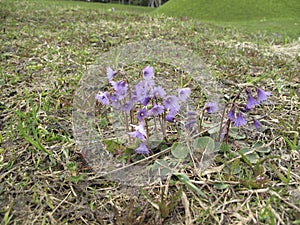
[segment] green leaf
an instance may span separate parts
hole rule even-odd
[[[174,157],[178,159],[185,159],[187,156],[189,152],[189,150],[186,145],[182,144],[184,143],[175,142],[172,146],[171,148],[171,152]]]
[[[77,164],[74,162],[70,162],[66,164],[66,166],[69,170],[74,171],[78,170],[77,169]]]
[[[240,133],[238,128],[234,127],[230,129],[229,134],[230,137],[236,140],[242,140],[246,138],[246,136],[247,135],[243,134]]]
[[[297,136],[295,136],[294,141],[291,141],[288,137],[284,136],[283,137],[285,141],[292,150],[297,150],[297,139],[296,141]]]
[[[191,182],[188,176],[184,174],[180,173],[176,174],[173,174],[177,176],[177,178],[189,188],[196,192],[199,196],[201,196],[205,198],[207,198],[207,195],[203,192]]]
[[[21,134],[27,142],[28,142],[37,149],[47,154],[47,155],[51,155],[51,153],[45,149],[43,145],[41,144],[39,140],[35,129],[33,127],[32,130],[35,139],[34,139],[29,135],[26,133],[24,126],[23,126],[21,121],[19,121],[18,126],[19,129]]]
[[[101,119],[100,124],[101,127],[106,127],[108,124],[107,119],[105,117]]]
[[[194,140],[193,147],[198,150],[196,151],[205,152],[214,152],[215,150],[215,143],[213,139],[209,137],[205,136],[206,137],[200,137]]]
[[[258,154],[254,152],[251,152],[252,150],[246,147],[244,148],[242,148],[239,152],[239,153],[242,157],[246,163],[251,164],[255,164],[259,158]],[[252,153],[249,153],[250,152]]]
[[[159,173],[160,176],[165,176],[170,173],[172,172],[172,168],[169,166],[172,166],[172,163],[165,161],[167,160],[160,159],[156,159],[154,163],[150,168],[153,174],[154,173]]]
[[[178,203],[180,200],[182,196],[182,189],[180,188],[175,194],[175,196],[174,194],[170,200],[171,200],[171,201],[169,205],[168,204],[169,210],[171,213],[174,209],[177,204],[178,206]]]
[[[116,139],[107,139],[103,140],[103,141],[107,148],[107,152],[108,151],[112,153],[114,153],[119,150],[123,148],[123,146],[121,142],[122,141],[120,141]]]
[[[79,181],[83,180],[84,177],[83,174],[79,174],[75,176],[71,176],[70,179],[70,180],[72,183],[76,183],[76,185]]]
[[[288,184],[290,180],[289,176],[287,177],[279,171],[275,165],[273,163],[269,162],[269,166],[270,165],[272,169],[280,179],[283,183],[287,183]],[[288,170],[288,176],[290,172]]]
[[[226,189],[228,186],[227,184],[221,183],[215,183],[214,186],[215,189],[222,190]]]
[[[270,147],[266,146],[264,146],[264,143],[260,141],[256,141],[258,142],[254,143],[253,148],[257,151],[255,152],[264,153],[269,153],[270,151]]]
[[[231,150],[231,146],[225,143],[222,143],[220,147],[220,151],[223,152],[227,152]]]
[[[232,174],[236,174],[240,173],[241,169],[242,169],[240,163],[240,159],[236,159],[232,164],[231,171]]]
[[[292,225],[293,224],[300,224],[300,219],[293,221]]]
[[[220,131],[220,127],[218,126],[216,126],[208,130],[208,132],[210,135],[213,134],[218,133]]]

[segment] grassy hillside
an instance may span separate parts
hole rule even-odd
[[[300,82],[299,70],[300,60],[300,43],[295,42],[287,43],[284,39],[264,34],[256,35],[192,20],[182,21],[176,18],[151,17],[145,13],[148,8],[59,0],[0,0],[0,225],[21,224],[79,224],[104,225],[108,224],[153,225],[196,224],[300,224],[300,142],[299,138]],[[151,155],[150,163],[128,175],[126,171],[134,156],[130,148],[124,148],[122,136],[108,139],[105,145],[113,148],[111,153],[104,151],[90,158],[91,143],[99,143],[99,139],[78,138],[78,128],[83,123],[72,116],[78,112],[96,119],[87,126],[97,129],[99,137],[116,133],[119,125],[108,107],[104,113],[96,104],[95,94],[107,88],[97,84],[105,73],[89,65],[107,63],[106,59],[126,62],[114,67],[125,80],[133,80],[143,67],[149,64],[155,66],[155,80],[175,90],[181,85],[192,88],[190,100],[191,105],[201,117],[178,115],[178,119],[166,132],[172,138],[168,144],[176,143],[174,150],[186,152],[178,139],[183,131],[179,129],[187,120],[198,120],[204,127],[191,131],[190,143],[195,143],[192,138],[205,137],[210,133],[213,115],[207,115],[201,105],[209,95],[203,95],[206,88],[210,89],[206,78],[219,81],[221,93],[228,107],[222,114],[227,115],[232,106],[242,110],[247,100],[246,85],[255,85],[271,93],[270,98],[248,115],[248,124],[238,129],[228,127],[229,136],[218,152],[208,150],[219,145],[209,141],[206,149],[195,149],[187,159],[178,161],[174,175],[155,183],[144,185],[98,175],[103,171],[102,166],[92,168],[88,161],[108,154],[115,159],[110,168],[116,167],[118,174],[126,179],[147,178],[143,176],[147,168],[161,164],[168,171],[167,159],[171,159],[173,152],[165,143],[152,149],[167,155]],[[152,50],[146,43],[142,49],[133,49],[132,42],[144,43],[159,39],[162,44]],[[155,56],[156,52],[160,56],[152,62],[143,57],[133,62],[129,60],[140,55],[146,49]],[[80,103],[93,106],[78,110],[78,89],[91,97]],[[163,41],[169,41],[177,44],[172,48],[161,48]],[[261,128],[257,130],[253,127],[253,118],[261,120]],[[92,132],[84,126],[81,133],[93,136]],[[203,75],[203,81],[199,82],[192,75]],[[199,55],[203,61],[190,56],[190,52]],[[224,124],[221,110],[216,116]],[[189,75],[189,68],[200,68]],[[180,52],[181,46],[190,50],[184,53]],[[210,166],[205,170],[200,170],[199,166]],[[122,46],[124,51],[115,51]],[[161,62],[160,55],[166,56]],[[157,119],[149,118],[149,123]],[[207,74],[206,67],[212,72]],[[95,74],[91,80],[89,74]],[[114,5],[115,12],[110,11]]]
[[[258,29],[272,32],[276,32],[276,30],[280,30],[284,33],[285,32],[295,37],[300,34],[300,1],[296,0],[217,0],[171,0],[155,11],[155,14],[163,14],[167,16],[178,17],[182,17],[186,16],[190,19],[195,19],[203,21],[218,22],[216,23],[235,25],[244,27],[247,31],[254,31]]]
[[[211,1],[203,0],[171,0],[156,11],[163,13],[167,15],[174,16],[187,16],[191,18],[199,19],[203,20],[224,21],[233,22],[231,21],[252,20],[261,20],[277,18],[295,18],[300,16],[300,1],[294,0],[285,1],[279,0],[209,0]]]
[[[98,10],[96,9],[103,10],[109,12],[110,12],[112,8],[119,12],[139,13],[143,14],[144,13],[148,13],[155,10],[154,9],[154,8],[138,6],[131,5],[113,4],[104,3],[98,2],[87,2],[83,1],[65,0],[64,1],[60,0],[45,0],[49,3],[47,4],[55,5],[60,8],[80,8]],[[33,2],[36,0],[31,0],[29,1]]]

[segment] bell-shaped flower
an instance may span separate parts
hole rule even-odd
[[[181,88],[183,89],[179,89],[178,92],[178,98],[179,100],[185,102],[183,101],[187,101],[185,100],[190,96],[191,90],[190,88]]]
[[[147,135],[143,124],[141,122],[140,125],[136,126],[138,125],[130,125],[133,126],[135,129],[136,130],[132,132],[128,132],[128,134],[132,137],[137,138],[143,141],[146,141]]]
[[[261,123],[256,119],[254,119],[254,126],[257,130],[258,129],[261,127]]]
[[[242,115],[241,111],[240,113],[239,111],[238,113],[234,123],[234,126],[238,127],[246,125],[246,121]]]
[[[152,108],[151,111],[152,115],[157,116],[163,113],[164,113],[164,107],[160,105],[155,104]]]
[[[145,80],[149,80],[152,79],[154,75],[154,71],[153,67],[152,67],[148,65],[148,66],[143,69],[142,72],[143,76]]]
[[[247,100],[246,109],[250,110],[251,109],[256,105],[258,105],[257,101],[254,99],[250,90],[247,90],[248,97]]]
[[[207,113],[212,114],[210,113],[214,113],[218,111],[218,107],[217,103],[212,102],[208,102],[207,104],[206,102],[205,108],[207,112]]]
[[[144,145],[146,144],[142,142],[139,147],[135,149],[135,152],[138,154],[144,154],[148,155],[150,152],[146,145]]]
[[[108,80],[110,81],[108,82],[111,82],[113,78],[117,73],[117,71],[112,70],[112,68],[111,67],[107,67],[107,72],[106,72]]]
[[[107,92],[100,92],[100,93],[96,95],[96,99],[99,100],[97,101],[104,105],[109,105],[109,96]]]
[[[158,87],[155,87],[151,90],[150,95],[153,99],[153,97],[160,98],[164,98],[166,96],[166,92],[165,91],[161,86],[156,86]]]
[[[165,107],[166,108],[173,111],[178,112],[180,108],[180,106],[178,98],[175,96],[167,96],[164,101],[164,105]]]
[[[268,96],[272,95],[271,94],[270,92],[267,92],[261,89],[257,88],[257,103],[259,104],[263,101],[267,100]]]
[[[235,119],[235,107],[232,107],[227,116],[231,121],[235,121],[236,117]]]
[[[110,95],[110,99],[112,106],[116,109],[120,109],[121,103],[119,100],[118,95],[116,93],[112,93],[114,94]]]
[[[133,107],[133,103],[131,101],[127,101],[129,102],[125,102],[122,106],[121,104],[120,110],[124,112],[129,113],[130,111]]]
[[[138,116],[137,114],[138,121],[143,121],[143,119],[148,117],[148,113],[147,109],[140,109],[138,112]]]

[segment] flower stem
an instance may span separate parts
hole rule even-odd
[[[144,120],[145,121],[145,125],[147,138],[148,140],[150,136],[149,132],[148,121],[146,117]]]
[[[159,120],[163,136],[164,140],[167,142],[168,142],[166,132],[164,120],[163,118],[164,118],[165,113],[163,113],[163,114],[159,116]]]
[[[125,122],[126,132],[128,135],[128,140],[130,144],[132,140],[130,135],[128,134],[129,130],[129,124],[128,117],[127,113],[124,112],[123,116],[124,115]]]
[[[205,106],[202,110],[200,118],[199,117],[198,131],[200,133],[202,129],[202,124],[204,116]]]

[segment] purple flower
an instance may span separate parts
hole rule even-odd
[[[190,96],[191,90],[190,88],[181,88],[183,89],[179,89],[178,92],[178,97],[180,101],[186,101],[186,99]]]
[[[185,128],[187,129],[191,129],[195,127],[196,127],[196,122],[197,122],[196,118],[197,114],[193,111],[188,111],[188,120],[185,124]]]
[[[142,72],[143,76],[145,80],[149,80],[152,79],[153,75],[154,77],[154,71],[153,67],[152,67],[148,65],[148,66],[143,69]]]
[[[258,120],[254,119],[254,127],[257,129],[259,129],[261,125],[261,124]]]
[[[133,132],[130,132],[128,133],[131,137],[139,139],[143,141],[146,141],[146,139],[144,135],[138,130],[137,130]]]
[[[97,101],[104,105],[109,105],[109,100],[108,93],[106,92],[100,92],[100,93],[96,95],[96,99],[99,100]]]
[[[259,104],[263,101],[267,100],[268,96],[272,95],[271,94],[270,92],[266,92],[261,89],[257,88],[257,103]]]
[[[150,95],[151,97],[164,98],[166,94],[165,90],[160,86],[156,87],[155,87],[151,90]]]
[[[176,112],[171,110],[169,114],[165,117],[166,121],[173,123],[175,122],[176,118],[175,119],[176,113]]]
[[[112,85],[115,91],[119,91],[118,90],[127,88],[127,85],[125,81],[121,80],[116,82],[112,81]]]
[[[137,154],[144,154],[148,155],[150,152],[145,144],[145,143],[142,142],[140,145],[135,151]]]
[[[207,104],[206,102],[205,108],[207,111],[207,113],[212,114],[210,113],[214,113],[218,110],[218,106],[217,103],[209,102]]]
[[[138,97],[136,93],[136,91],[134,91],[131,93],[130,100],[134,105],[138,100]]]
[[[126,112],[127,113],[131,112],[130,111],[133,107],[133,103],[130,101],[127,102],[122,105],[121,104],[120,110]]]
[[[242,104],[240,108],[239,109],[241,112],[246,113],[252,110],[249,108],[248,108],[247,104]]]
[[[121,105],[120,101],[119,100],[118,95],[115,93],[114,93],[110,96],[110,100],[112,105],[115,109],[119,109]]]
[[[140,139],[140,140],[145,141],[147,136],[146,133],[145,129],[143,124],[142,123],[138,126],[134,125],[131,125],[136,129],[134,130],[136,131],[132,132],[127,133],[132,137]]]
[[[143,83],[144,88],[146,88],[148,92],[155,84],[155,81],[152,79],[148,79],[150,80],[144,80],[142,81]]]
[[[106,75],[107,73],[107,77],[109,81],[110,82],[111,82],[115,74],[117,74],[117,71],[113,71],[110,67],[107,67],[107,71]]]
[[[150,87],[148,86],[149,84],[143,80],[144,81],[141,81],[137,84],[135,86],[135,93],[137,97],[137,98],[140,102],[143,98],[148,97],[148,95]]]
[[[187,119],[189,120],[185,123],[185,128],[188,129],[190,129],[196,126],[196,119],[192,118],[191,119]]]
[[[147,106],[151,99],[150,97],[144,97],[144,98],[140,100],[140,102],[143,106]]]
[[[175,122],[176,118],[172,115],[168,115],[165,117],[166,121],[173,123]]]
[[[125,98],[127,94],[127,90],[128,86],[125,81],[120,81],[116,82],[112,81],[112,85],[115,90],[116,95],[117,95],[119,100],[121,100]]]
[[[227,116],[231,121],[235,121],[235,109],[236,108],[232,107]]]
[[[175,96],[167,96],[164,101],[164,104],[165,108],[178,112],[180,108],[179,102],[177,97]]]
[[[152,115],[156,116],[162,114],[164,111],[164,107],[160,105],[155,104],[151,110]]]
[[[145,109],[141,109],[138,111],[138,115],[137,118],[138,116],[138,121],[142,121],[144,118],[148,117],[148,111]]]
[[[239,111],[235,120],[234,125],[235,126],[237,127],[246,125],[246,121],[242,115],[241,111],[240,113]]]
[[[196,116],[196,113],[193,111],[188,111],[188,116]]]
[[[258,104],[256,100],[254,99],[250,90],[247,91],[248,97],[246,107],[246,109],[250,110],[251,109],[256,105]]]

